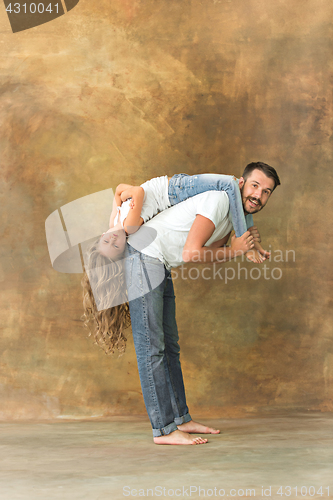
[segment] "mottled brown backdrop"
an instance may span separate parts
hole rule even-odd
[[[43,224],[50,213],[70,201],[123,182],[139,184],[153,176],[178,173],[222,172],[240,175],[247,162],[261,160],[276,166],[282,182],[263,212],[255,218],[266,246],[270,245],[276,260],[269,263],[266,278],[245,279],[245,269],[237,280],[238,262],[220,268],[222,279],[208,280],[175,279],[182,354],[182,362],[190,409],[193,414],[233,415],[279,408],[333,411],[333,339],[330,312],[332,185],[332,13],[332,0],[125,0],[82,0],[71,12],[49,23],[13,35],[2,1],[0,5],[1,177],[1,262],[0,419],[91,417],[145,413],[130,330],[127,354],[120,358],[109,358],[88,339],[79,319],[82,313],[80,275],[58,273],[51,268]],[[234,269],[237,277],[225,284],[225,268]],[[239,263],[250,273],[255,264]],[[295,250],[295,260],[290,252],[286,263],[286,250]]]

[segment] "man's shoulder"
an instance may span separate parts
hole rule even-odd
[[[229,209],[229,200],[228,196],[225,192],[221,191],[209,191],[196,196],[192,199],[197,198],[195,202],[195,210],[197,215],[201,215],[209,219],[214,223],[215,227],[219,226],[220,224],[224,222],[228,215]]]
[[[227,215],[229,208],[229,201],[228,196],[225,192],[219,191],[208,191],[189,198],[161,212],[145,224],[153,225],[158,222],[166,222],[170,220],[176,223],[180,221],[191,220],[198,214],[201,214],[212,220],[216,223]]]
[[[203,193],[202,193],[193,197],[193,202],[198,206],[203,206],[207,208],[222,210],[227,212],[229,209],[229,199],[227,193],[224,191],[208,191]]]
[[[226,192],[225,191],[213,190],[211,191],[207,191],[198,195],[196,195],[199,199],[199,197],[206,198],[210,199],[215,202],[223,202],[223,200],[228,200],[228,196]]]

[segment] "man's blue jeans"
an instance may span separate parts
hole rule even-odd
[[[169,184],[168,193],[170,204],[174,205],[183,201],[190,197],[212,190],[224,191],[228,194],[230,210],[233,226],[237,238],[245,233],[249,227],[253,226],[253,219],[250,213],[245,218],[240,191],[236,178],[230,175],[216,174],[202,174],[190,176],[186,174],[176,174],[170,179]]]
[[[141,384],[144,400],[153,430],[153,436],[156,437],[169,434],[177,429],[177,425],[187,422],[191,420],[186,402],[185,391],[179,357],[178,331],[175,316],[175,299],[171,274],[159,260],[148,256],[127,245],[127,254],[125,262],[126,279],[133,335]],[[156,283],[160,284],[155,287]]]

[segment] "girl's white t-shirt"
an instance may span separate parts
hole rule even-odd
[[[169,269],[179,266],[183,263],[182,252],[188,235],[192,225],[197,215],[201,215],[209,219],[214,223],[215,229],[212,235],[204,246],[208,246],[212,243],[223,238],[232,230],[232,226],[231,217],[229,211],[229,200],[227,194],[222,191],[208,191],[201,194],[197,195],[171,207],[155,217],[128,238],[128,243],[133,247],[145,254],[160,260]]]
[[[168,177],[166,174],[165,176],[157,177],[147,181],[141,185],[145,192],[143,201],[143,205],[141,215],[145,223],[158,213],[171,206],[170,205],[168,194]],[[131,199],[124,201],[121,206],[117,208],[117,214],[114,220],[114,226],[120,221],[123,227],[126,218],[130,210]]]

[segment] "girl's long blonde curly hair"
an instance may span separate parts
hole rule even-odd
[[[119,354],[124,354],[127,340],[123,332],[130,324],[130,316],[126,290],[124,267],[124,260],[113,261],[110,259],[101,255],[98,249],[99,238],[93,245],[88,252],[88,261],[84,275],[81,282],[83,289],[83,302],[84,314],[82,318],[86,327],[90,330],[89,335],[94,335],[95,343],[103,349],[106,354],[112,354],[117,350]]]

